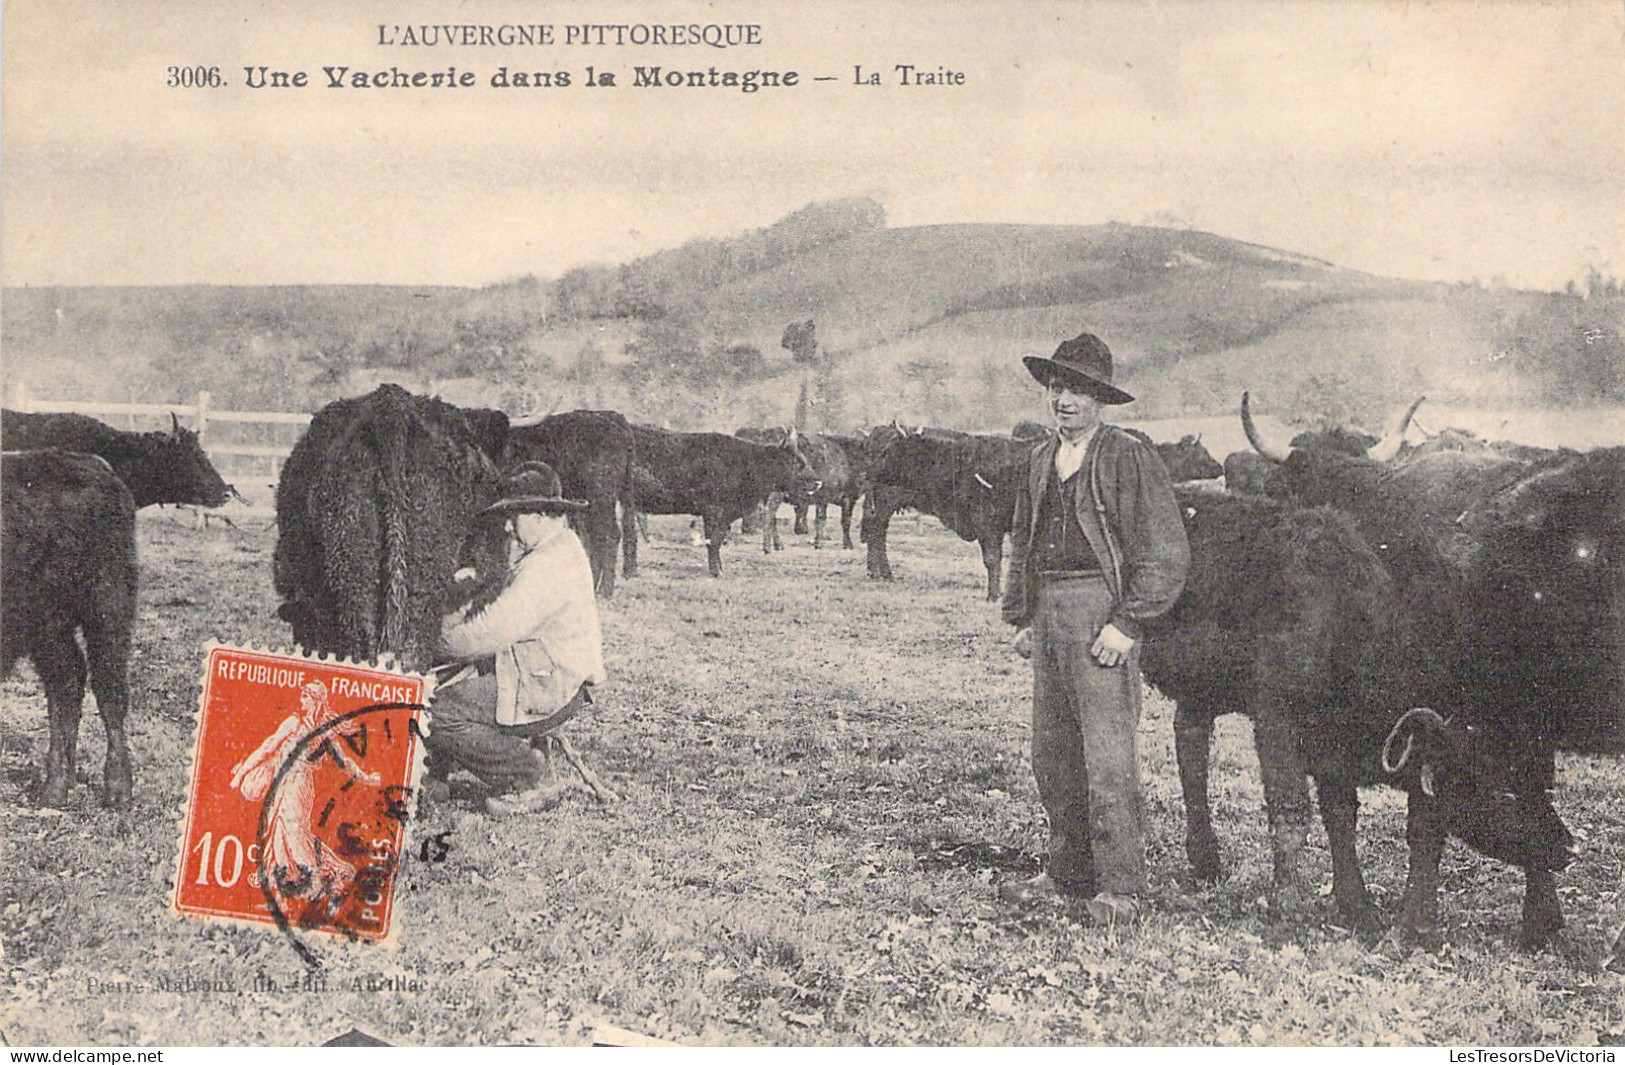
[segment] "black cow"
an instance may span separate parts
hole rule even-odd
[[[1485,454],[1502,457],[1521,462],[1543,461],[1563,453],[1565,449],[1553,449],[1498,440],[1488,440],[1469,430],[1447,427],[1442,430],[1427,434],[1427,438],[1419,444],[1401,443],[1394,461],[1401,464],[1441,452],[1462,452],[1472,454]]]
[[[8,452],[0,460],[0,600],[4,623],[0,630],[0,674],[8,676],[19,657],[31,659],[47,698],[50,736],[42,801],[50,806],[64,806],[75,777],[78,729],[87,673],[108,738],[104,772],[104,802],[118,808],[129,808],[133,778],[124,723],[128,705],[128,667],[137,588],[134,499],[129,489],[98,456],[54,451]],[[76,643],[75,632],[83,633],[85,651]]]
[[[500,475],[494,459],[504,453],[509,430],[506,416],[494,411],[463,410],[436,399],[420,397],[386,384],[366,396],[332,402],[319,411],[287,459],[277,491],[278,540],[274,558],[274,583],[283,600],[278,615],[292,624],[294,639],[304,647],[362,659],[392,653],[407,669],[423,669],[434,659],[442,615],[453,608],[453,576],[460,566],[472,563],[481,573],[502,571],[500,536],[469,540],[474,516],[497,496]]]
[[[511,425],[508,442],[510,459],[544,461],[558,472],[565,496],[588,501],[589,507],[580,518],[572,518],[581,534],[593,568],[596,589],[605,599],[613,596],[618,550],[622,531],[617,519],[616,506],[632,500],[632,473],[635,445],[631,426],[625,417],[614,411],[580,410],[547,416],[537,422],[516,422]]]
[[[862,437],[828,434],[798,434],[797,443],[810,468],[812,480],[812,490],[789,497],[770,497],[763,512],[766,518],[762,532],[764,551],[782,549],[777,526],[777,510],[780,502],[791,502],[794,514],[793,532],[797,535],[808,534],[808,507],[814,508],[813,536],[815,550],[822,547],[829,505],[840,506],[844,549],[852,549],[851,517],[868,486],[864,466],[867,456],[867,443]],[[742,439],[763,444],[779,444],[788,432],[782,429],[741,428],[734,434]],[[740,531],[749,533],[748,519]]]
[[[778,446],[761,445],[723,434],[675,432],[644,425],[633,425],[636,453],[633,471],[633,504],[640,513],[697,515],[702,519],[710,575],[717,577],[722,573],[720,549],[730,524],[756,508],[773,493],[805,492],[812,486],[810,467],[799,449],[796,434],[792,433]],[[631,577],[637,569],[637,537],[627,536],[622,538],[624,575]]]
[[[1398,731],[1413,743],[1427,716],[1410,714],[1432,682],[1434,662],[1417,658],[1427,650],[1387,569],[1347,518],[1328,508],[1304,510],[1260,497],[1216,495],[1178,489],[1192,551],[1192,569],[1175,610],[1148,634],[1141,657],[1144,677],[1176,702],[1176,748],[1187,816],[1187,854],[1197,877],[1217,877],[1220,863],[1207,796],[1208,757],[1213,720],[1234,711],[1252,717],[1274,851],[1273,907],[1293,911],[1304,901],[1296,872],[1310,817],[1306,775],[1314,777],[1332,854],[1334,895],[1342,913],[1365,926],[1376,922],[1355,851],[1359,785],[1396,782],[1410,793],[1412,839],[1449,832],[1492,856],[1529,868],[1561,869],[1569,859],[1567,831],[1544,794],[1511,796],[1511,768],[1490,757],[1467,758],[1460,731],[1431,737],[1395,778],[1384,768],[1385,742]],[[1421,910],[1419,895],[1434,889],[1425,875],[1415,876],[1407,888],[1406,913]]]
[[[0,410],[0,439],[8,450],[54,449],[98,455],[111,465],[116,475],[129,487],[138,509],[155,503],[185,504],[218,507],[237,494],[234,488],[224,482],[199,444],[197,434],[180,426],[172,414],[172,431],[139,433],[118,430],[85,415],[30,413]]]
[[[1582,455],[1567,452],[1532,465],[1490,454],[1439,453],[1393,468],[1374,459],[1295,450],[1271,477],[1268,491],[1301,504],[1333,505],[1347,512],[1389,568],[1434,657],[1446,665],[1424,700],[1474,726],[1476,745],[1515,767],[1514,792],[1533,801],[1553,785],[1556,749],[1624,750],[1621,662],[1625,655],[1625,459],[1625,449],[1613,448]],[[1561,928],[1562,918],[1551,871],[1531,865],[1526,888],[1522,945],[1539,945]],[[1416,911],[1407,911],[1407,927],[1423,928],[1432,924],[1431,893],[1419,892]],[[1412,845],[1436,878],[1436,834]]]
[[[1004,538],[1011,529],[1016,494],[1033,445],[1003,437],[977,436],[950,430],[925,428],[905,429],[895,424],[873,428],[868,436],[871,486],[861,528],[868,550],[868,573],[871,579],[893,579],[887,552],[887,536],[891,515],[906,506],[934,515],[965,541],[978,541],[987,575],[987,599],[999,599]]]
[[[1141,430],[1125,427],[1126,431],[1156,450],[1174,483],[1216,479],[1225,473],[1225,469],[1202,444],[1199,434],[1186,434],[1177,441],[1157,443]],[[1034,444],[1045,438],[1053,430],[1037,422],[1024,421],[1018,423],[1011,431],[1012,439]]]
[[[1425,397],[1418,397],[1401,416],[1394,429],[1382,439],[1343,427],[1330,427],[1299,433],[1289,443],[1288,450],[1359,457],[1367,456],[1390,462],[1399,450],[1404,433]],[[1285,460],[1287,452],[1265,443],[1251,415],[1249,394],[1244,392],[1241,399],[1240,415],[1244,431],[1253,451],[1232,453],[1226,457],[1222,467],[1228,492],[1263,495],[1268,480],[1276,467]]]

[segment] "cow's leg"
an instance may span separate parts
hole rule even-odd
[[[641,534],[646,539],[646,519],[642,512],[628,505],[623,504],[624,519],[623,523],[624,531],[621,541],[623,561],[623,577],[630,578],[636,576],[638,565],[638,542]]]
[[[1373,928],[1379,924],[1378,915],[1364,882],[1357,851],[1357,825],[1359,801],[1357,787],[1350,781],[1319,779],[1317,783],[1317,797],[1322,819],[1326,829],[1332,863],[1333,893],[1340,912],[1358,927]]]
[[[728,524],[712,511],[702,515],[702,526],[707,554],[709,574],[714,577],[720,577],[722,573],[720,549],[724,541]]]
[[[1565,925],[1555,882],[1555,874],[1549,870],[1525,869],[1526,886],[1522,912],[1522,923],[1517,943],[1520,950],[1533,951],[1547,945]]]
[[[856,506],[856,501],[851,499],[843,499],[840,505],[842,536],[842,546],[844,550],[850,550],[854,548],[851,532],[851,525],[852,513]]]
[[[878,505],[872,492],[865,507],[861,528],[862,536],[867,545],[867,570],[869,579],[892,580],[893,576],[887,553],[887,537],[892,508],[884,505]]]
[[[1307,837],[1310,803],[1306,769],[1298,732],[1287,717],[1287,710],[1276,698],[1265,698],[1257,705],[1254,731],[1273,849],[1273,887],[1271,897],[1271,910],[1278,918],[1302,911],[1305,902],[1298,874],[1299,859]]]
[[[1407,881],[1400,909],[1399,930],[1407,938],[1424,942],[1432,940],[1437,934],[1439,871],[1445,837],[1445,833],[1436,800],[1428,796],[1417,786],[1409,793],[1407,821],[1407,840],[1409,852]]]
[[[987,574],[987,588],[986,597],[988,601],[998,601],[1000,597],[1001,577],[1003,554],[1003,534],[993,537],[983,538],[980,542],[982,557]]]
[[[1177,764],[1185,804],[1187,856],[1193,877],[1202,881],[1216,880],[1222,875],[1217,838],[1212,824],[1209,789],[1210,753],[1213,717],[1205,707],[1197,707],[1188,699],[1177,704],[1174,725]]]
[[[131,801],[132,771],[125,726],[129,700],[128,665],[130,650],[129,620],[133,615],[134,588],[131,582],[127,605],[107,604],[83,625],[89,660],[90,680],[106,735],[107,748],[104,767],[104,803],[117,809],[128,809]]]
[[[772,543],[776,529],[776,509],[771,496],[757,506],[754,512],[757,516],[757,523],[760,527],[761,545],[764,554],[770,554],[772,550]],[[742,521],[742,535],[746,531]]]
[[[610,502],[606,508],[601,501],[594,501],[582,518],[582,536],[593,572],[595,592],[603,598],[611,598],[614,592],[616,559],[621,531],[617,522],[614,503]]]
[[[828,503],[820,502],[815,505],[814,518],[814,549],[821,549],[824,540],[824,536],[828,515]]]
[[[71,630],[56,628],[37,639],[31,656],[47,698],[49,733],[45,780],[41,800],[47,806],[60,807],[65,805],[75,778],[77,742],[85,686],[86,662]]]
[[[793,534],[803,536],[808,533],[808,508],[806,504],[801,504],[794,507],[794,519]]]

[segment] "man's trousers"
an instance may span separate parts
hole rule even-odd
[[[1140,711],[1139,645],[1118,667],[1102,667],[1090,654],[1091,645],[1112,614],[1112,598],[1100,575],[1052,577],[1041,576],[1032,636],[1034,686],[1032,756],[1038,790],[1048,815],[1050,834],[1048,873],[1062,888],[1087,893],[1137,894],[1146,888],[1143,797],[1137,757],[1136,733]]]

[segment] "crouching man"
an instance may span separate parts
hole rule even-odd
[[[496,598],[480,597],[442,619],[442,638],[447,666],[467,666],[444,680],[436,692],[427,744],[431,795],[446,793],[445,778],[454,767],[470,771],[492,790],[486,810],[498,817],[556,806],[568,786],[542,784],[550,759],[543,752],[557,745],[600,799],[612,798],[563,740],[551,734],[592,702],[591,686],[605,680],[600,626],[589,559],[564,516],[588,504],[563,498],[558,474],[544,463],[528,463],[504,482],[502,497],[483,512],[480,519],[505,523],[508,569]]]

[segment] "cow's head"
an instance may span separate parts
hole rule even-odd
[[[1482,853],[1527,870],[1562,870],[1574,857],[1572,836],[1556,811],[1533,763],[1516,746],[1494,739],[1479,728],[1446,720],[1430,709],[1418,708],[1403,714],[1390,733],[1383,751],[1383,768],[1401,779],[1409,790],[1421,790],[1438,814],[1442,828]]]
[[[1202,443],[1198,435],[1187,434],[1176,443],[1161,446],[1157,449],[1172,479],[1176,482],[1213,479],[1224,475],[1224,468],[1208,451]]]
[[[794,462],[794,470],[787,490],[793,495],[809,495],[818,491],[821,486],[818,471],[810,460],[803,446],[803,439],[795,427],[791,426],[783,428],[782,439],[775,446],[790,455]]]
[[[168,502],[217,507],[234,497],[241,498],[234,488],[224,481],[202,448],[197,433],[182,427],[172,412],[172,428],[169,432],[157,431],[142,434],[138,457],[129,480],[139,506],[152,502]]]

